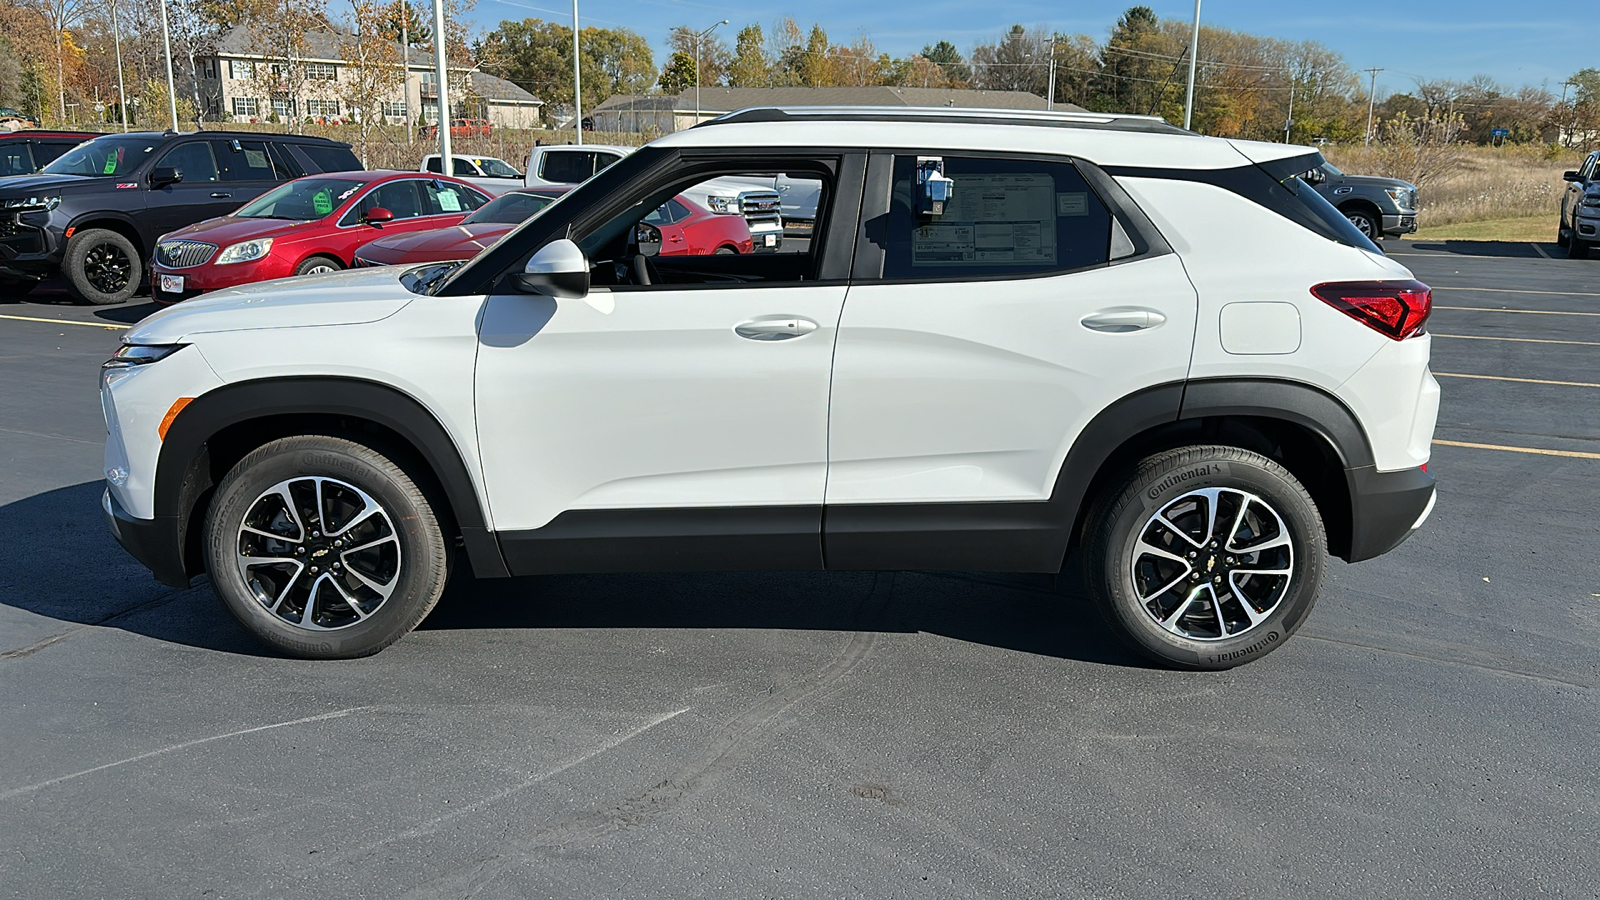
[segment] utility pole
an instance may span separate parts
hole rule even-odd
[[[1573,124],[1567,129],[1565,134],[1559,133],[1562,130],[1558,124],[1558,143],[1564,146],[1570,146],[1570,141],[1571,133],[1575,128],[1575,107],[1573,113],[1567,117],[1569,122]],[[1563,81],[1563,92],[1560,106],[1565,108],[1567,91],[1568,87],[1575,87],[1577,83],[1570,81]]]
[[[725,19],[695,35],[695,123],[699,125],[701,112],[700,105],[700,66],[701,46],[703,39],[721,25],[728,24],[729,20]]]
[[[437,86],[438,139],[441,173],[448,175],[454,171],[450,128],[448,76],[446,49],[446,34],[444,0],[433,0],[433,37]]]
[[[177,131],[179,125],[176,104],[176,99],[167,8],[166,2],[159,3],[165,56],[166,74],[169,92],[169,108],[173,132]]]
[[[412,9],[410,0],[400,0],[402,39],[402,79],[403,107],[406,111],[406,118],[410,120],[409,107],[409,19]],[[416,129],[407,121],[406,128],[409,145],[414,143]]]
[[[584,143],[584,81],[578,69],[578,0],[573,0],[573,129],[578,135],[578,147]]]
[[[121,117],[123,134],[129,130],[129,120],[124,82],[122,56],[120,50],[120,32],[118,23],[117,6],[115,0],[113,0],[112,6],[113,28],[116,53],[119,94],[119,109]]]
[[[1184,130],[1190,130],[1192,123],[1193,101],[1197,69],[1198,38],[1201,10],[1201,0],[1195,0],[1195,7],[1189,54],[1189,67],[1185,106],[1184,123]]]
[[[1053,101],[1055,90],[1055,54],[1056,36],[1053,31],[1050,38],[1050,55],[1048,73],[1047,98],[1047,111],[1053,110]]]
[[[1363,147],[1369,146],[1372,135],[1375,98],[1375,84],[1376,74],[1384,70],[1380,68],[1371,68],[1364,71],[1369,73],[1371,77],[1369,89],[1369,106],[1367,123]]]
[[[1289,76],[1289,95],[1287,116],[1284,127],[1284,143],[1290,143],[1291,131],[1293,123],[1293,114],[1295,95],[1295,80],[1292,70]]]

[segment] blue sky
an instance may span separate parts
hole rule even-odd
[[[1560,94],[1560,82],[1577,69],[1600,64],[1593,28],[1575,20],[1585,5],[1541,0],[1453,0],[1449,3],[1390,0],[1344,0],[1334,3],[1294,0],[1205,0],[1201,11],[1206,22],[1258,34],[1296,40],[1315,39],[1342,53],[1353,68],[1387,67],[1378,79],[1380,90],[1406,91],[1417,77],[1466,79],[1481,73],[1511,86],[1544,84]],[[844,42],[865,31],[881,50],[900,56],[942,38],[954,41],[964,54],[978,41],[992,39],[1014,22],[1104,38],[1128,1],[1072,0],[1056,4],[1027,3],[1014,0],[930,0],[921,3],[908,0],[816,0],[738,5],[728,0],[579,0],[583,24],[626,26],[645,35],[656,49],[658,63],[665,61],[665,36],[672,26],[682,24],[703,28],[725,17],[732,23],[718,31],[729,44],[738,27],[756,20],[764,26],[788,14],[805,26],[820,21],[834,41]],[[487,28],[502,19],[533,17],[570,21],[570,0],[479,0],[473,17]],[[1160,17],[1188,21],[1193,11],[1192,1],[1147,2]]]

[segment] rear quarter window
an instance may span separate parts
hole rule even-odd
[[[302,158],[302,163],[308,171],[325,172],[360,171],[363,167],[349,147],[315,144],[294,144],[290,147],[296,155]]]

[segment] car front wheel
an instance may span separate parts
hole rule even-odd
[[[130,298],[139,287],[143,276],[142,260],[133,243],[120,233],[106,229],[88,229],[77,233],[69,240],[63,266],[72,291],[79,299],[94,305],[105,305],[123,302]]]
[[[1347,218],[1363,235],[1372,240],[1377,240],[1380,236],[1380,228],[1378,223],[1371,214],[1361,210],[1349,210],[1344,213]]]
[[[1298,628],[1314,605],[1325,564],[1326,540],[1318,509],[1302,485],[1282,466],[1254,452],[1226,446],[1192,446],[1151,456],[1106,489],[1088,518],[1083,567],[1086,586],[1106,622],[1136,651],[1174,669],[1222,670],[1257,659],[1277,648]]]
[[[445,537],[430,502],[410,476],[387,456],[365,445],[329,436],[299,436],[272,441],[247,455],[221,481],[206,521],[206,557],[212,585],[232,614],[260,639],[292,655],[320,659],[360,657],[379,651],[415,628],[438,601],[447,579],[449,559]]]

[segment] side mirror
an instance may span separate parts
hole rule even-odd
[[[1315,168],[1301,176],[1303,181],[1311,185],[1325,184],[1328,179],[1327,173],[1320,168]]]
[[[634,241],[638,254],[647,257],[657,256],[660,252],[663,239],[662,233],[658,227],[642,222],[635,225],[634,236]]]
[[[180,168],[165,166],[152,169],[149,179],[152,188],[160,188],[167,185],[180,183],[183,179],[183,174]]]
[[[516,285],[523,292],[548,296],[560,299],[581,299],[588,295],[590,288],[590,264],[579,247],[570,239],[558,239],[540,248],[528,261],[523,272],[515,276]]]
[[[1583,180],[1578,171],[1571,170],[1563,172],[1563,179],[1568,182],[1577,182],[1581,183]]]
[[[363,220],[368,224],[376,226],[380,226],[384,223],[393,221],[394,216],[391,211],[381,207],[375,207],[368,211]]]

